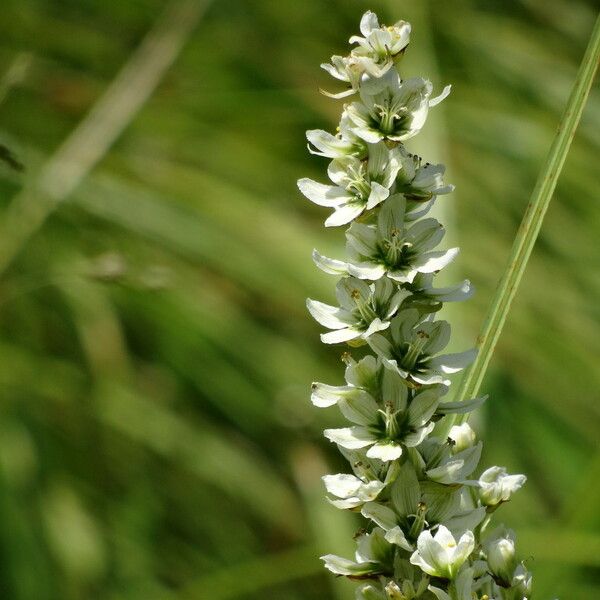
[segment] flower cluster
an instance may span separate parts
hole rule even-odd
[[[473,292],[468,280],[449,288],[435,288],[433,277],[454,259],[459,249],[438,249],[446,231],[436,219],[425,216],[438,196],[452,192],[453,186],[444,183],[444,166],[425,163],[406,149],[403,142],[420,132],[429,110],[449,94],[449,87],[432,99],[432,83],[420,78],[402,79],[398,66],[410,39],[410,25],[402,20],[389,27],[381,26],[375,14],[367,11],[360,23],[361,36],[353,36],[349,42],[355,46],[347,57],[335,56],[323,68],[348,86],[346,90],[329,96],[356,98],[345,106],[336,135],[317,129],[307,132],[310,152],[330,159],[327,184],[304,178],[297,183],[301,192],[311,201],[332,211],[324,223],[329,227],[349,225],[346,231],[346,256],[342,259],[326,257],[315,251],[313,260],[322,271],[340,277],[336,289],[337,306],[310,299],[306,302],[311,315],[326,329],[321,340],[328,344],[346,343],[361,356],[342,355],[346,364],[344,385],[312,384],[312,402],[319,407],[337,406],[348,424],[324,432],[348,460],[353,473],[326,475],[324,481],[330,502],[339,508],[362,513],[368,524],[356,537],[357,549],[353,560],[332,555],[322,557],[331,572],[360,581],[357,600],[525,600],[531,596],[531,575],[515,555],[514,534],[503,528],[487,531],[493,512],[526,482],[524,475],[509,475],[504,468],[492,467],[477,475],[482,446],[467,423],[452,427],[445,436],[446,415],[469,413],[483,402],[483,397],[456,403],[444,399],[451,383],[449,376],[467,367],[476,355],[474,350],[457,353],[444,353],[450,338],[450,323],[434,318],[443,303],[468,299]]]

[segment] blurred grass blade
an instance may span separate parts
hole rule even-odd
[[[592,85],[600,54],[600,15],[596,21],[589,44],[583,59],[558,129],[544,165],[539,175],[528,206],[515,239],[507,267],[498,287],[477,341],[479,352],[476,360],[461,381],[455,398],[458,402],[475,396],[478,392],[495,347],[539,232],[543,220],[554,191]],[[462,414],[456,421],[463,422],[467,418]]]
[[[204,597],[213,600],[227,600],[235,598],[247,598],[251,594],[258,592],[264,592],[265,588],[290,582],[296,579],[302,579],[320,573],[323,564],[317,559],[317,549],[311,545],[296,548],[274,555],[261,556],[256,559],[240,565],[225,567],[188,584],[178,596],[185,600],[199,600]]]
[[[33,186],[17,195],[7,210],[0,230],[0,274],[4,272],[29,239],[63,199],[70,195],[100,160],[152,94],[166,72],[175,60],[198,20],[212,0],[177,0],[169,5],[166,11],[127,62],[102,96],[79,125],[58,149],[52,158],[43,166],[38,179]]]

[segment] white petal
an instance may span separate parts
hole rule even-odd
[[[450,263],[459,254],[459,248],[452,248],[445,251],[429,252],[422,255],[415,261],[415,266],[417,270],[423,273],[432,273],[440,270]]]
[[[413,546],[408,541],[402,529],[398,526],[397,526],[386,532],[385,538],[386,540],[391,543],[399,546],[404,549],[408,551],[414,550]]]
[[[441,370],[443,373],[452,374],[460,371],[472,363],[475,359],[477,355],[477,349],[471,349],[460,353],[441,355],[430,359],[428,364],[432,368]]]
[[[377,423],[378,419],[378,414],[379,408],[377,403],[367,391],[358,388],[355,394],[349,395],[345,398],[339,401],[339,407],[342,413],[347,419],[356,424],[365,426]]]
[[[369,35],[374,29],[378,29],[380,27],[378,19],[376,14],[369,10],[364,13],[361,19],[360,24],[360,31],[365,37]]]
[[[352,323],[353,319],[352,315],[345,310],[317,301],[311,299],[307,299],[306,304],[310,313],[317,322],[326,327],[332,329],[340,329],[348,327],[348,325]]]
[[[375,458],[386,462],[398,459],[402,454],[402,449],[401,445],[395,442],[388,441],[386,442],[379,442],[371,446],[367,452],[367,456],[370,458]]]
[[[336,207],[335,212],[326,219],[325,224],[326,227],[341,226],[350,222],[361,214],[365,210],[365,205],[355,201],[353,201],[346,204]]]
[[[455,567],[460,566],[474,550],[475,542],[473,533],[468,529],[461,537],[453,553],[453,560]]]
[[[359,253],[364,256],[370,257],[377,249],[377,232],[375,228],[359,223],[353,223],[346,233],[346,237],[347,243]]]
[[[393,510],[381,504],[374,502],[368,502],[362,507],[361,512],[364,517],[370,519],[385,530],[389,530],[397,526],[397,517]]]
[[[326,257],[320,254],[317,250],[313,250],[312,256],[313,260],[317,267],[326,273],[336,275],[347,274],[347,263],[339,260]]]
[[[324,432],[325,437],[334,443],[338,444],[344,448],[353,449],[363,448],[372,444],[377,438],[364,427],[356,426],[354,427],[350,427],[334,429],[326,429]]]
[[[354,386],[332,386],[325,384],[316,382],[312,384],[311,397],[311,402],[318,407],[329,407],[335,405],[342,398],[355,394],[357,390]]]
[[[348,263],[348,273],[361,279],[376,281],[385,275],[387,269],[383,265],[371,262],[360,262],[358,263]]]
[[[353,198],[346,191],[346,190],[338,186],[325,185],[307,178],[303,178],[298,180],[297,184],[299,189],[306,198],[318,205],[328,207],[335,207]]]
[[[386,338],[379,334],[374,334],[367,340],[370,347],[375,351],[377,355],[391,359],[393,355],[393,347],[391,343]]]
[[[431,107],[437,105],[449,95],[451,91],[451,85],[446,85],[448,86],[445,86],[441,94],[436,97],[429,100],[429,106]]]
[[[334,344],[346,342],[361,337],[361,332],[351,327],[347,327],[349,328],[339,329],[319,335],[322,343],[329,344]]]
[[[389,195],[389,189],[383,186],[376,182],[371,182],[371,191],[367,203],[366,208],[370,210],[379,204],[386,199]]]
[[[414,427],[422,427],[429,421],[435,412],[436,409],[439,402],[439,393],[435,390],[426,390],[416,395],[409,405],[407,413],[408,423]]]
[[[325,475],[322,479],[325,485],[327,492],[339,498],[347,498],[356,494],[362,485],[364,485],[362,481],[353,475],[347,474],[337,474],[335,475]]]

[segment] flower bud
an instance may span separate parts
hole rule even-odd
[[[498,467],[491,467],[484,472],[479,479],[480,493],[479,493],[482,504],[489,506],[493,506],[509,500],[512,494],[523,486],[527,478],[523,475],[509,475],[504,468]]]
[[[521,562],[516,568],[512,581],[512,588],[516,593],[517,597],[527,598],[530,597],[532,589],[532,575]]]
[[[448,437],[454,442],[454,453],[459,452],[473,446],[476,442],[476,437],[475,433],[467,422],[462,424],[453,426],[450,430]]]
[[[487,557],[489,569],[496,579],[505,587],[510,587],[515,569],[516,565],[514,540],[510,536],[492,540],[487,547]]]

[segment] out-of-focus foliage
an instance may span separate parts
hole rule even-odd
[[[324,573],[317,554],[349,550],[355,523],[325,503],[319,477],[336,466],[336,454],[320,436],[321,427],[338,420],[309,406],[309,383],[314,379],[335,383],[340,371],[334,350],[323,348],[303,305],[306,295],[329,300],[333,283],[313,267],[309,256],[314,245],[327,253],[343,242],[335,232],[322,232],[322,211],[301,198],[294,185],[298,176],[318,176],[323,169],[305,152],[304,129],[332,126],[339,108],[316,91],[331,84],[317,65],[342,48],[367,7],[391,22],[403,17],[414,22],[413,40],[405,62],[410,75],[430,73],[436,87],[453,82],[453,93],[440,110],[428,143],[427,159],[449,162],[448,180],[458,187],[448,202],[448,216],[462,249],[459,269],[477,285],[478,295],[457,314],[466,344],[475,337],[596,17],[594,1],[583,0],[279,1],[216,0],[211,3],[172,68],[95,169],[26,242],[0,280],[0,591],[9,600],[351,599],[353,589]],[[600,101],[594,89],[521,290],[484,387],[491,397],[477,424],[488,448],[482,464],[500,463],[529,476],[527,487],[503,510],[536,577],[537,598],[590,599],[597,589],[600,548],[598,521],[600,458],[595,452],[598,425],[599,281],[598,277]],[[162,0],[2,0],[0,23],[0,140],[0,201],[4,210],[87,114],[164,10]]]

